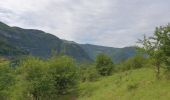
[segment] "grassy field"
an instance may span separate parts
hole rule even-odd
[[[160,80],[156,79],[154,69],[152,68],[142,68],[140,69],[136,69],[123,72],[118,72],[110,76],[102,77],[100,78],[96,81],[92,82],[88,82],[80,83],[76,91],[71,93],[67,95],[63,95],[59,97],[57,97],[57,100],[170,100],[170,80],[167,80],[164,75],[164,73],[161,73],[161,78]],[[6,64],[9,62],[7,61],[5,62],[0,64]],[[163,72],[165,71],[160,71]]]
[[[76,100],[170,100],[170,81],[167,80],[162,77],[161,80],[157,80],[155,77],[155,73],[153,69],[149,68],[143,68],[141,69],[133,70],[125,72],[119,73],[113,75],[108,77],[104,77],[95,82],[88,82],[80,84],[78,96]]]

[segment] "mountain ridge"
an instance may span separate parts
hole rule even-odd
[[[100,53],[105,53],[113,58],[113,61],[118,62],[119,62],[128,58],[132,56],[136,53],[135,50],[135,48],[131,47],[120,48],[108,47],[90,44],[80,44],[76,42],[72,41],[65,40],[61,39],[56,36],[49,33],[44,32],[44,31],[32,29],[25,29],[18,27],[13,27],[9,26],[2,22],[0,22],[0,38],[3,39],[9,44],[13,47],[20,48],[18,49],[23,50],[28,53],[34,56],[43,57],[47,58],[48,57],[52,54],[52,51],[54,51],[58,53],[63,53],[74,58],[79,61],[94,61],[96,56]],[[133,52],[129,55],[127,55],[126,51],[127,52]],[[126,48],[133,48],[128,50],[129,49],[123,50]],[[119,52],[117,51],[122,51],[123,55]],[[2,49],[1,47],[0,51]],[[4,55],[2,54],[0,54],[0,55]]]

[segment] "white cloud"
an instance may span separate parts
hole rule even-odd
[[[11,25],[18,26],[25,28],[29,28],[40,29],[50,33],[54,34],[59,37],[64,39],[71,40],[81,43],[89,43],[103,45],[108,46],[121,47],[125,46],[134,45],[138,38],[140,38],[144,34],[151,34],[155,27],[161,25],[167,24],[170,20],[170,5],[169,7],[170,1],[168,0],[161,1],[159,0],[130,0],[132,1],[126,0],[0,0],[0,20],[5,22]]]

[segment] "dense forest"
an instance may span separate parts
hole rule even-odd
[[[108,55],[103,53],[98,54],[93,62],[84,61],[79,62],[70,56],[60,53],[53,52],[50,57],[46,58],[41,58],[30,55],[25,55],[15,57],[17,58],[0,57],[0,100],[113,100],[111,99],[120,100],[139,100],[139,98],[142,100],[160,100],[158,99],[166,100],[170,100],[170,89],[169,85],[170,79],[170,25],[168,25],[157,27],[154,32],[153,36],[149,37],[145,36],[137,42],[139,46],[136,47],[138,51],[136,55],[118,63],[113,62],[112,58]],[[0,40],[0,46],[4,46],[7,48],[9,48],[8,44],[4,44]],[[17,55],[17,48],[12,47],[10,48],[15,49]]]

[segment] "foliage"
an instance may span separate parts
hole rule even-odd
[[[42,97],[46,97],[53,92],[53,86],[52,81],[48,75],[46,71],[48,70],[48,67],[46,63],[42,60],[38,58],[32,57],[30,56],[20,62],[20,63],[16,70],[17,70],[16,74],[17,76],[17,80],[18,80],[15,86],[14,86],[15,88],[20,87],[20,92],[26,93],[21,96],[22,97],[17,97],[18,93],[17,92],[18,90],[15,92],[15,90],[13,91],[16,93],[15,95],[16,97],[14,98],[19,99],[30,98],[36,99],[36,100],[41,98]]]
[[[96,81],[100,76],[97,71],[94,64],[84,63],[83,63],[79,65],[79,75],[80,81],[84,82],[91,81],[89,82],[93,81]]]
[[[0,100],[4,100],[8,99],[9,89],[10,91],[10,85],[11,87],[14,83],[15,85],[15,77],[13,71],[13,69],[8,66],[8,63],[4,63],[2,64],[1,62],[0,67]]]
[[[96,68],[99,74],[103,76],[106,76],[111,74],[114,68],[114,65],[111,58],[104,54],[99,54],[96,59]]]
[[[77,76],[77,68],[75,63],[73,59],[69,57],[65,56],[60,56],[62,57],[53,57],[50,59],[49,60],[49,69],[48,73],[50,74],[52,79],[54,83],[54,87],[56,91],[56,93],[60,94],[64,94],[69,91],[68,90],[72,88],[76,85],[78,81],[76,80],[78,79]]]
[[[154,36],[147,38],[145,35],[143,40],[139,40],[139,43],[142,44],[142,47],[140,47],[141,50],[145,52],[145,53],[149,55],[150,59],[152,59],[153,62],[156,68],[157,72],[157,78],[159,78],[161,64],[166,63],[168,63],[168,59],[170,55],[169,53],[170,47],[170,25],[166,25],[168,26],[161,26],[156,28],[154,34]]]
[[[132,57],[125,61],[121,63],[117,66],[117,71],[124,71],[134,69],[145,67],[147,65],[148,61],[147,62],[148,59],[142,55],[137,55],[133,57]]]
[[[8,97],[9,100],[31,100],[29,99],[38,100],[46,100],[48,99],[53,100],[59,96],[59,95],[68,93],[72,89],[74,89],[77,84],[77,68],[75,63],[73,59],[69,57],[65,56],[63,56],[53,57],[47,60],[43,60],[41,59],[30,56],[28,57],[23,59],[17,62],[18,63],[16,67],[14,68],[9,69],[10,64],[6,65],[9,67],[1,67],[3,68],[0,72],[2,76],[1,75],[0,79],[3,83],[0,83],[0,88],[3,87],[0,91],[0,96]],[[11,77],[11,73],[12,75],[14,77]],[[7,95],[3,94],[2,93],[7,93],[5,94]]]

